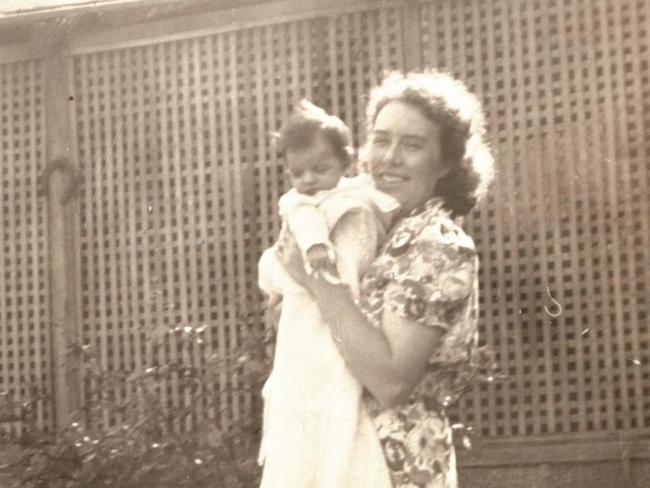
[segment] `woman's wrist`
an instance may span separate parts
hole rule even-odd
[[[334,284],[319,278],[313,280],[312,291],[319,305],[323,318],[330,323],[339,322],[339,318],[340,314],[349,312],[349,305],[355,306],[353,302],[352,295],[349,286],[343,283]]]
[[[361,314],[360,309],[350,290],[349,286],[345,285],[333,285],[329,283],[319,283],[315,290],[316,300],[318,302],[322,317],[325,323],[329,325],[332,337],[344,357],[346,357],[347,348],[350,338],[350,334],[355,335],[349,328],[362,328],[366,318]]]

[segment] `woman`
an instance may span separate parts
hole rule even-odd
[[[369,133],[362,157],[378,189],[397,199],[401,205],[401,212],[383,246],[361,281],[359,299],[354,301],[348,289],[306,275],[298,253],[286,241],[280,254],[285,266],[295,279],[310,289],[348,367],[365,388],[365,405],[373,420],[394,487],[455,488],[457,484],[451,428],[446,413],[446,407],[466,385],[473,372],[477,338],[477,281],[478,263],[473,242],[454,221],[466,215],[485,190],[492,176],[493,159],[483,141],[485,126],[480,103],[461,83],[443,74],[432,71],[405,75],[393,73],[372,91],[367,113]]]

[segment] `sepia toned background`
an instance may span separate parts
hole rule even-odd
[[[260,306],[255,276],[257,259],[279,231],[276,201],[285,188],[283,169],[268,134],[280,126],[295,102],[304,97],[340,116],[353,130],[356,145],[362,143],[366,93],[386,69],[441,68],[465,80],[485,104],[498,171],[494,187],[466,224],[480,251],[481,339],[494,350],[501,372],[473,389],[455,410],[457,421],[475,430],[475,450],[461,453],[461,477],[473,486],[647,486],[650,482],[650,178],[650,4],[643,0],[248,1],[120,2],[0,14],[0,386],[6,403],[1,420],[6,428],[20,431],[22,425],[10,406],[38,390],[37,417],[41,429],[55,430],[81,402],[91,387],[81,376],[75,346],[92,346],[103,368],[128,374],[146,369],[150,363],[194,354],[200,368],[199,350],[177,347],[153,348],[149,339],[174,328],[205,330],[205,348],[224,354],[240,343],[239,316]],[[223,394],[222,426],[250,412],[253,394]],[[169,406],[188,401],[180,383],[171,380],[162,392]],[[118,400],[133,396],[126,383],[114,391]],[[214,381],[219,385],[239,380],[223,375]],[[106,424],[119,420],[105,414]]]

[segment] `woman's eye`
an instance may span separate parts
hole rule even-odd
[[[417,151],[421,149],[423,145],[421,142],[417,141],[405,141],[403,145],[404,149],[408,151]]]
[[[291,177],[294,178],[299,178],[302,176],[303,172],[301,171],[293,170],[289,170],[288,172]]]
[[[421,145],[418,143],[408,143],[404,145],[404,148],[409,151],[417,151],[421,149]]]
[[[315,171],[319,173],[323,173],[327,171],[328,169],[328,167],[324,166],[319,166],[315,168]]]

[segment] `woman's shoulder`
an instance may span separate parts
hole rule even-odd
[[[468,251],[475,251],[475,245],[473,239],[464,230],[460,225],[452,220],[447,212],[442,211],[435,214],[430,217],[427,225],[423,226],[419,235],[420,239],[433,241],[440,245],[454,247]]]
[[[388,250],[396,250],[403,247],[411,247],[414,253],[423,255],[439,253],[440,252],[451,257],[455,255],[467,259],[471,258],[476,255],[476,248],[473,240],[458,223],[454,221],[443,207],[440,201],[433,201],[428,204],[423,211],[407,217],[396,226],[388,246]]]

